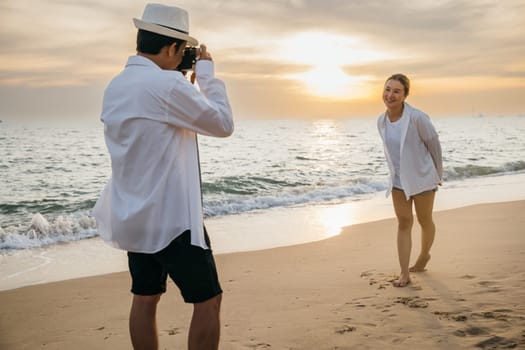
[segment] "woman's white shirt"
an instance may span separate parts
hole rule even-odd
[[[394,170],[393,182],[393,186],[398,188],[402,188],[400,177],[400,164],[401,148],[402,126],[401,119],[392,123],[387,116],[386,121],[385,140],[386,146],[390,155]]]
[[[401,187],[404,191],[407,199],[413,195],[436,188],[441,183],[443,170],[442,163],[442,154],[439,140],[439,136],[429,118],[425,113],[405,103],[403,113],[401,119],[396,123],[400,123],[401,134],[400,145],[399,165],[400,171],[398,171]],[[394,184],[396,172],[392,154],[387,145],[387,124],[388,116],[384,113],[378,117],[377,126],[383,142],[385,155],[390,173],[390,185],[385,195],[389,195]]]

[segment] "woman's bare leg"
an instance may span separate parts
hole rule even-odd
[[[414,201],[415,209],[418,221],[421,226],[421,250],[418,258],[415,264],[410,269],[411,272],[421,272],[426,270],[426,266],[430,259],[430,250],[434,241],[436,230],[432,215],[435,195],[435,191],[430,191],[414,197]]]
[[[398,222],[397,241],[398,254],[401,271],[399,279],[393,283],[395,287],[404,287],[410,282],[409,269],[409,263],[412,243],[411,238],[411,231],[413,224],[412,203],[412,199],[407,200],[403,191],[393,190],[392,193],[392,197],[394,208]]]

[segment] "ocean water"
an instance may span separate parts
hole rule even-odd
[[[217,218],[252,212],[262,213],[281,207],[298,207],[357,201],[386,190],[388,182],[386,165],[375,119],[353,119],[349,120],[279,120],[237,121],[235,135],[225,139],[199,137],[205,216]],[[72,127],[9,123],[3,122],[0,126],[0,254],[85,239],[97,236],[96,227],[90,212],[110,173],[110,163],[104,142],[102,125]],[[433,122],[440,135],[443,150],[445,181],[457,183],[474,179],[508,176],[525,173],[525,117],[464,117],[434,118]]]

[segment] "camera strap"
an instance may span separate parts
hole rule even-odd
[[[200,157],[198,140],[198,136],[196,132],[195,134],[195,140],[196,144],[197,158],[199,174],[200,193],[201,197],[201,205],[203,209],[204,207],[203,200],[203,196],[202,177],[201,172]]]

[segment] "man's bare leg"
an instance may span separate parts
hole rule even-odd
[[[222,294],[220,294],[212,298],[201,303],[194,304],[194,310],[189,333],[188,346],[189,350],[214,350],[218,349],[220,334],[220,309]]]
[[[129,327],[133,349],[138,350],[158,350],[158,339],[156,321],[156,315],[157,305],[160,299],[161,294],[156,294],[158,295],[148,296],[134,295],[130,314]]]

